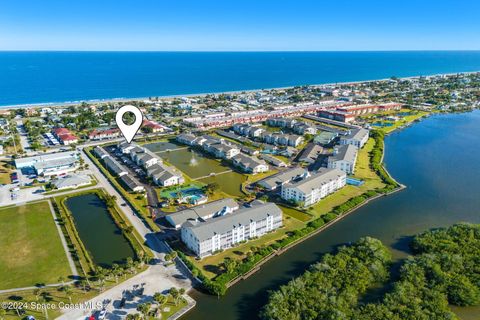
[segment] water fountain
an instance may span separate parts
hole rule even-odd
[[[197,166],[198,164],[198,162],[196,158],[195,157],[194,153],[192,153],[192,156],[189,163],[190,166]]]

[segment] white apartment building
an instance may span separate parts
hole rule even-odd
[[[359,129],[351,129],[351,132],[347,135],[343,137],[341,137],[340,142],[340,144],[350,144],[355,146],[359,149],[361,149],[365,144],[368,140],[369,136],[369,132],[367,129],[361,128],[357,128]]]
[[[282,199],[289,201],[290,200],[297,202],[302,202],[305,206],[309,206],[319,201],[330,194],[345,186],[346,182],[346,173],[338,169],[328,169],[324,168],[304,179],[288,183],[282,186],[281,195]]]
[[[357,158],[358,150],[356,146],[349,144],[345,145],[338,145],[334,147],[333,155],[328,157],[328,162],[327,167],[334,169],[339,169],[347,174],[354,174],[355,168]]]
[[[186,246],[196,254],[200,258],[211,255],[220,250],[227,249],[235,246],[242,242],[253,238],[260,237],[267,233],[280,228],[283,224],[283,215],[281,209],[273,203],[265,203],[259,202],[247,207],[243,208],[233,213],[227,214],[220,217],[210,219],[205,222],[194,223],[188,222],[183,225],[181,231],[181,237]]]

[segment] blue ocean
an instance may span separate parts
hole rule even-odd
[[[0,52],[0,106],[26,104],[55,103],[103,99],[144,97],[258,89],[299,85],[380,79],[394,76],[398,77],[474,71],[480,71],[480,51],[398,51],[396,52]]]

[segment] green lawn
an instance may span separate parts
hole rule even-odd
[[[4,289],[31,286],[41,283],[49,284],[58,282],[59,277],[67,277],[71,275],[71,270],[54,221],[47,201],[22,206],[0,209],[0,289]]]
[[[10,176],[11,171],[12,173],[12,169],[8,166],[6,161],[0,161],[0,184],[9,184],[11,181]]]
[[[375,143],[373,139],[369,139],[363,148],[359,151],[356,164],[354,177],[366,181],[363,185],[359,187],[348,185],[323,199],[313,206],[308,208],[309,213],[316,217],[320,216],[329,212],[335,207],[343,203],[356,196],[360,195],[364,192],[378,188],[383,188],[385,185],[375,172],[369,166],[370,159],[369,158],[369,153],[373,148]]]

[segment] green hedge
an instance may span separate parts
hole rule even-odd
[[[389,191],[399,186],[397,182],[391,178],[385,169],[382,163],[382,158],[384,150],[384,132],[377,130],[372,130],[369,135],[374,139],[375,143],[374,147],[370,152],[370,166],[382,180],[387,186],[384,190]]]

